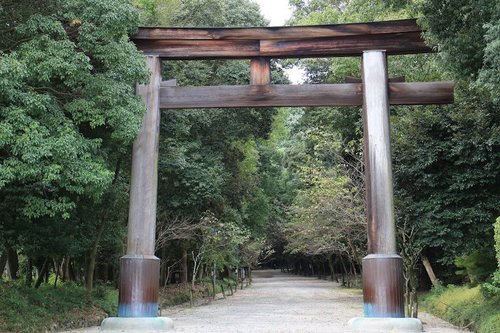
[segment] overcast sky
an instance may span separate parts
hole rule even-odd
[[[270,26],[280,26],[284,25],[286,21],[290,18],[292,13],[288,5],[288,0],[252,0],[260,5],[262,15],[267,19],[270,20]],[[301,84],[304,80],[304,71],[299,68],[295,67],[290,69],[285,70],[292,84]]]
[[[292,13],[288,5],[288,0],[252,0],[260,5],[262,15],[270,21],[270,26],[279,26],[284,25],[285,21],[290,18]]]

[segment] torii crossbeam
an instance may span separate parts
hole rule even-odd
[[[121,259],[119,318],[111,318],[101,326],[115,328],[116,321],[126,328],[131,322],[148,325],[147,319],[157,317],[159,278],[159,259],[154,256],[154,241],[156,217],[157,173],[160,108],[257,107],[282,106],[363,106],[364,144],[368,230],[368,256],[363,259],[363,280],[364,312],[367,319],[393,318],[397,320],[404,317],[403,280],[402,258],[397,255],[394,218],[389,113],[389,104],[444,104],[453,102],[453,82],[432,82],[418,83],[390,82],[387,73],[387,55],[425,53],[432,52],[421,37],[422,31],[414,19],[392,21],[316,26],[245,28],[141,28],[132,40],[147,56],[147,65],[153,74],[148,85],[137,85],[137,94],[141,96],[147,107],[143,126],[134,144],[131,183],[127,255]],[[361,82],[355,83],[289,86],[270,84],[270,58],[335,57],[339,56],[361,56],[363,72]],[[179,60],[210,59],[250,59],[250,85],[242,86],[174,87],[171,82],[161,83],[161,63],[163,59]],[[382,329],[379,322],[363,322],[363,317],[350,323],[352,328],[366,330],[366,326]],[[421,322],[404,320],[401,329],[405,331],[422,330]],[[156,322],[144,328],[168,329],[172,325],[169,320],[160,323]]]

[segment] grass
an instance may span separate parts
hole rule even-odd
[[[104,286],[98,286],[89,298],[84,288],[73,283],[66,283],[55,288],[51,285],[42,285],[39,289],[29,288],[12,281],[6,282],[0,280],[0,332],[27,333],[34,333],[84,327],[99,324],[105,316],[116,315],[117,301],[117,291],[110,287]]]
[[[481,287],[455,286],[451,285],[446,287],[438,287],[423,297],[422,304],[425,310],[458,326],[470,328],[477,333],[495,333],[500,332],[500,295],[493,296],[486,298],[481,291]]]

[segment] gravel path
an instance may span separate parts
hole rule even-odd
[[[163,310],[161,315],[173,318],[175,327],[174,332],[195,333],[193,332],[216,333],[220,332],[229,333],[279,333],[284,332],[297,333],[348,332],[347,323],[350,318],[362,316],[362,296],[360,292],[349,290],[344,290],[335,283],[314,278],[302,277],[284,273],[276,270],[253,271],[253,283],[251,287],[241,290],[223,300],[218,300],[209,304],[192,308],[176,307]],[[448,333],[464,332],[435,317],[422,313],[420,317],[424,324],[425,332]],[[88,329],[70,331],[62,333],[89,333],[100,332],[97,327]]]

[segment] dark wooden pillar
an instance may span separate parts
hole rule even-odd
[[[147,108],[142,127],[133,145],[132,164],[132,172],[130,188],[130,200],[128,226],[127,254],[121,258],[120,267],[119,303],[118,312],[118,317],[156,317],[158,310],[158,297],[160,261],[154,254],[155,244],[158,151],[159,137],[159,91],[161,80],[161,62],[159,57],[153,56],[146,57],[147,66],[152,73],[149,84],[137,85],[136,92],[143,100]]]
[[[385,51],[364,51],[363,56],[363,113],[364,135],[364,149],[368,227],[368,256],[363,259],[363,281],[364,309],[365,317],[389,317],[400,318],[404,317],[403,281],[403,273],[402,258],[397,255],[394,217],[392,171],[390,139],[389,98],[387,64]]]

